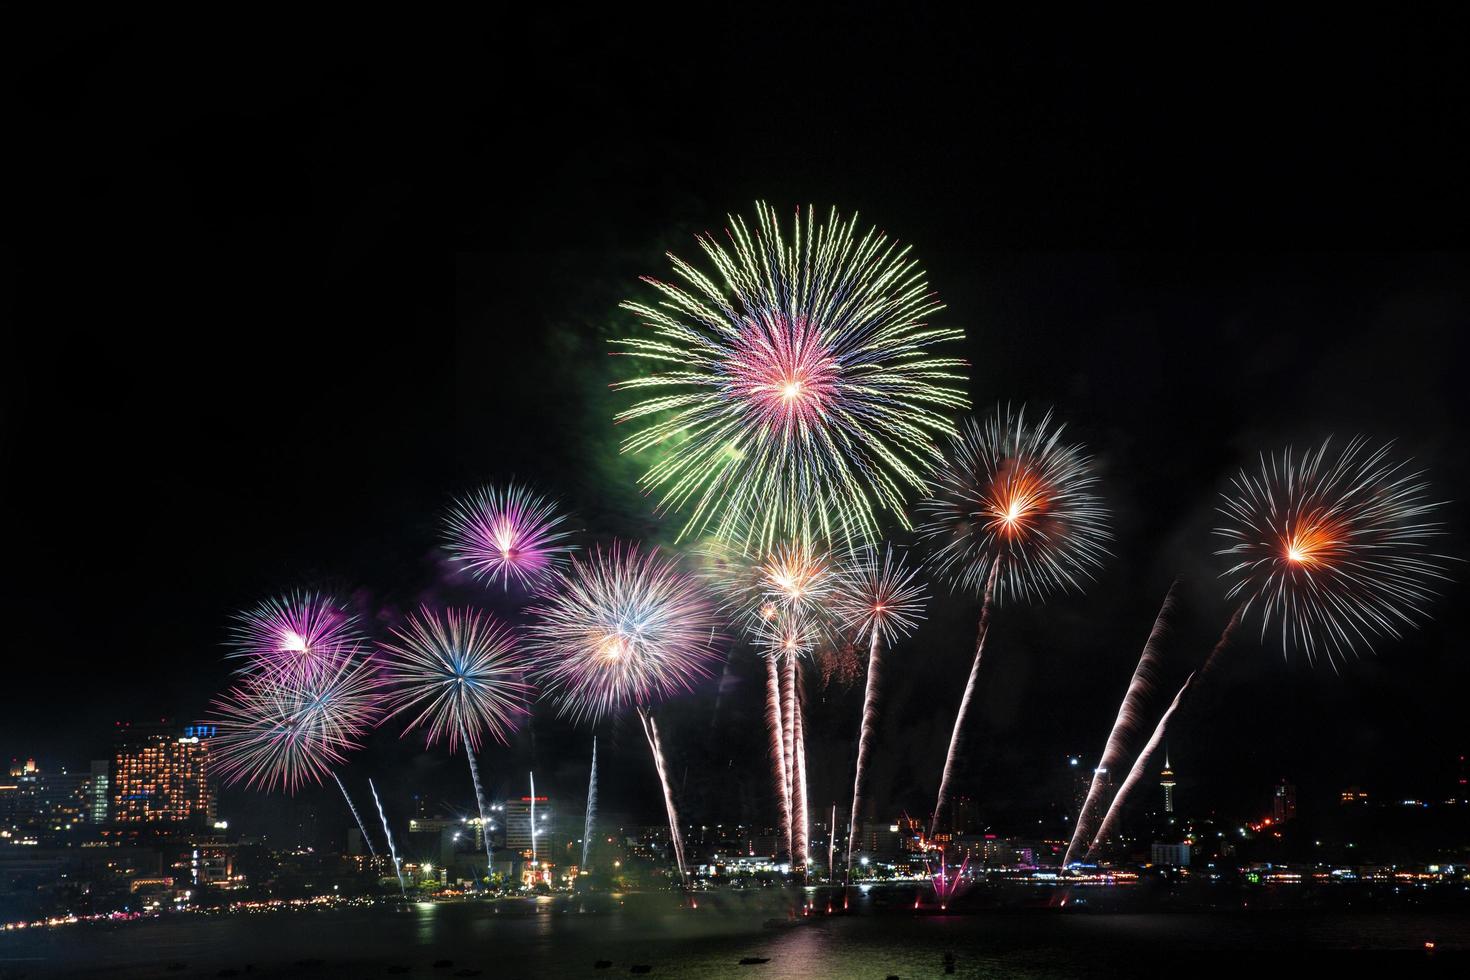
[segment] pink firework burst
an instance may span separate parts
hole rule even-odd
[[[296,677],[286,672],[262,671],[251,673],[212,703],[209,723],[217,729],[210,746],[215,767],[229,785],[243,781],[248,787],[293,792],[306,782],[320,782],[355,749],[380,716],[383,704],[382,682],[372,661],[352,649],[319,658],[312,677]]]
[[[534,586],[548,574],[564,564],[573,547],[565,515],[559,512],[555,502],[512,483],[504,487],[485,487],[456,502],[447,516],[445,530],[448,549],[452,559],[468,567],[474,576],[485,581],[498,580],[503,587],[513,580],[527,588]]]
[[[642,706],[692,687],[696,680],[707,675],[716,651],[716,619],[713,603],[700,583],[657,549],[641,550],[637,544],[617,544],[571,561],[570,567],[547,582],[544,601],[533,608],[532,644],[537,662],[536,677],[559,705],[562,715],[593,721],[628,705]]]
[[[731,342],[730,357],[727,363],[729,397],[748,403],[754,419],[781,440],[806,439],[814,428],[826,424],[826,417],[837,394],[842,369],[834,345],[806,316],[789,316],[780,311],[766,310],[746,321]]]
[[[341,603],[329,596],[309,591],[294,591],[284,595],[267,599],[251,609],[237,614],[231,632],[232,657],[246,660],[243,672],[264,671],[285,679],[305,682],[316,679],[323,670],[337,666],[344,655],[356,649],[364,640],[356,619]]]
[[[433,611],[424,606],[393,632],[393,638],[380,644],[387,663],[385,679],[391,689],[389,700],[390,715],[417,710],[404,731],[424,726],[429,745],[446,738],[452,753],[461,741],[475,751],[486,733],[504,745],[527,711],[531,687],[522,680],[526,668],[515,629],[473,609]]]

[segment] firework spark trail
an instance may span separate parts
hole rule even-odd
[[[1175,604],[1176,580],[1169,589],[1144,647],[1106,743],[1104,751],[1091,779],[1086,799],[1077,816],[1074,830],[1061,867],[1069,866],[1078,847],[1092,840],[1099,810],[1103,803],[1104,774],[1111,772],[1122,760],[1142,724],[1145,703],[1151,696],[1158,677],[1159,645],[1167,632]]]
[[[934,436],[954,432],[946,412],[967,406],[961,359],[930,357],[930,348],[962,339],[961,331],[931,327],[925,321],[941,310],[909,252],[874,230],[858,236],[856,220],[842,221],[835,211],[820,223],[813,208],[797,216],[794,236],[784,236],[774,209],[758,203],[755,229],[732,217],[726,245],[702,236],[698,242],[715,269],[713,276],[671,255],[680,284],[644,279],[661,296],[656,304],[624,303],[651,334],[615,342],[625,354],[652,365],[650,373],[615,386],[650,394],[616,418],[641,426],[623,442],[624,453],[663,448],[640,482],[661,495],[660,510],[684,510],[689,514],[681,535],[712,527],[721,538],[745,522],[761,541],[807,529],[826,538],[872,538],[884,512],[904,523],[905,493],[924,489],[927,473],[940,461]]]
[[[587,868],[594,827],[597,799],[597,740],[595,735],[593,740],[588,795],[584,827],[584,836],[581,863],[581,867],[585,872]]]
[[[1089,847],[1086,855],[1089,859],[1095,855],[1101,843],[1112,836],[1123,807],[1135,786],[1144,777],[1150,761],[1162,742],[1170,720],[1191,688],[1198,673],[1192,673],[1181,687],[1160,719],[1151,737],[1137,757],[1129,774],[1115,796],[1098,832]]]
[[[1158,722],[1151,737],[1137,757],[1127,777],[1116,793],[1100,828],[1088,846],[1085,857],[1093,858],[1103,843],[1110,839],[1133,789],[1146,773],[1148,765],[1166,736],[1170,722],[1180,706],[1193,696],[1199,684],[1213,672],[1223,652],[1228,648],[1245,613],[1245,606],[1236,609],[1221,635],[1202,665],[1188,677]]]
[[[656,769],[662,787],[670,829],[672,846],[682,881],[687,885],[687,869],[681,833],[679,827],[678,817],[670,783],[667,775],[664,756],[655,721],[647,710],[640,705],[637,710],[647,740],[654,757]]]
[[[784,725],[783,738],[784,765],[790,809],[791,859],[794,867],[800,862],[801,845],[799,828],[802,821],[801,804],[796,768],[795,748],[796,719],[799,708],[797,701],[797,657],[789,653],[783,655],[782,672],[782,697],[783,701],[782,720]]]
[[[872,739],[872,732],[876,722],[877,711],[876,707],[880,665],[880,634],[875,629],[871,636],[862,720],[859,738],[858,751],[849,824],[849,833],[846,859],[847,865],[846,883],[850,885],[852,858],[856,837],[856,825],[860,804],[860,795]]]
[[[392,860],[402,896],[406,898],[406,890],[394,839],[391,833],[384,809],[372,780],[369,778],[370,789],[378,811],[389,847]]]
[[[464,743],[480,820],[480,825],[487,861],[487,879],[493,872],[492,847],[489,821],[487,817],[485,800],[477,762],[475,756],[475,751],[463,729],[463,722],[461,721],[461,739]]]
[[[992,603],[995,587],[1003,563],[997,559],[992,565],[990,575],[986,583],[972,667],[966,685],[957,713],[946,757],[928,836],[933,837],[939,825],[944,808],[948,803],[953,770],[961,741],[962,731],[975,691],[990,622]]]
[[[798,690],[792,722],[793,732],[794,774],[794,804],[797,812],[793,822],[797,837],[796,844],[804,876],[809,875],[810,853],[810,829],[808,803],[806,759],[801,698]]]
[[[363,821],[356,807],[339,776],[334,771],[331,775],[337,784],[358,826],[364,842],[370,852],[371,857],[376,861],[377,855],[375,847],[365,828]]]
[[[785,765],[784,738],[784,726],[782,708],[781,672],[774,655],[764,656],[767,669],[767,723],[771,741],[770,752],[774,779],[777,789],[780,823],[780,833],[788,857],[790,856],[792,839],[790,786]]]

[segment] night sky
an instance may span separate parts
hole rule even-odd
[[[0,364],[0,514],[5,530],[1,754],[72,766],[105,752],[114,720],[198,716],[229,675],[222,644],[229,613],[287,587],[326,587],[351,595],[378,630],[421,600],[513,608],[446,574],[434,544],[448,499],[482,481],[522,477],[564,498],[594,537],[671,537],[633,487],[639,466],[618,456],[608,341],[637,329],[618,301],[650,295],[637,281],[756,201],[853,211],[914,247],[951,324],[964,328],[976,410],[1007,401],[1054,408],[1098,457],[1117,552],[1087,592],[997,614],[962,783],[996,827],[1019,825],[1057,796],[1066,754],[1095,759],[1165,590],[1177,575],[1185,601],[1168,652],[1172,680],[1199,662],[1228,616],[1209,533],[1217,491],[1259,451],[1359,433],[1390,439],[1429,470],[1451,529],[1443,548],[1465,556],[1467,384],[1455,341],[1470,325],[1463,103],[1466,65],[1436,40],[1464,34],[1440,23],[1372,30],[1314,24],[1224,28],[1220,51],[1123,49],[1088,24],[1061,38],[1047,25],[963,23],[881,7],[834,22],[787,9],[780,23],[725,24],[693,39],[633,18],[559,23],[548,16],[408,30],[395,23],[41,23],[14,62],[8,337]],[[1237,645],[1211,704],[1170,745],[1186,810],[1259,811],[1277,777],[1293,778],[1307,807],[1352,783],[1415,796],[1447,791],[1454,755],[1467,751],[1464,573],[1457,571],[1425,629],[1339,671],[1290,660],[1252,636]],[[874,788],[885,812],[927,812],[968,663],[978,603],[946,593],[919,635],[892,655]],[[665,710],[676,771],[691,819],[770,820],[757,668],[748,650],[735,646],[726,676]],[[510,748],[485,757],[492,783],[517,789],[531,766],[552,794],[581,800],[589,739],[543,712]],[[382,730],[349,771],[378,778],[399,808],[413,791],[467,807],[463,762]],[[860,691],[812,682],[813,801],[845,798]],[[602,728],[607,808],[656,822],[655,780],[635,725]],[[263,801],[238,796],[236,811],[270,819]]]

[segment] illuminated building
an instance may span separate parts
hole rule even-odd
[[[1276,786],[1273,794],[1272,807],[1272,816],[1275,823],[1280,824],[1293,819],[1296,814],[1296,786],[1282,779]]]
[[[83,801],[86,812],[86,822],[98,826],[108,823],[111,798],[110,790],[111,782],[110,774],[111,761],[105,760],[92,760],[89,775],[83,778],[82,789]]]
[[[532,811],[535,815],[535,835],[538,843],[545,838],[548,832],[551,813],[548,797],[538,795],[533,799],[530,795],[504,803],[505,842],[507,848],[518,853],[530,854],[532,850]]]
[[[1367,791],[1363,790],[1356,786],[1352,786],[1345,790],[1340,795],[1340,805],[1366,805],[1369,801],[1369,795]]]
[[[214,730],[208,726],[190,726],[180,729],[166,724],[146,725],[118,723],[111,786],[113,808],[112,819],[117,824],[213,824],[216,808],[216,793],[210,771],[210,739]]]
[[[1091,777],[1080,763],[1080,756],[1069,756],[1067,762],[1071,785],[1071,805],[1069,813],[1074,821],[1080,817],[1090,790]]]
[[[1174,814],[1174,801],[1173,792],[1176,784],[1175,779],[1175,774],[1170,765],[1167,747],[1166,748],[1166,757],[1163,769],[1160,774],[1160,786],[1162,790],[1164,814]]]

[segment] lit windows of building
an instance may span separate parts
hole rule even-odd
[[[533,851],[532,828],[532,815],[534,811],[535,833],[537,849],[549,832],[551,819],[551,809],[548,796],[538,795],[534,799],[530,796],[509,800],[504,805],[503,817],[506,847],[512,851],[529,855]]]
[[[180,729],[167,724],[145,725],[118,723],[117,740],[111,776],[112,820],[119,824],[150,823],[163,824],[213,823],[216,815],[216,793],[210,770],[210,739],[215,732],[210,726],[190,726]]]

